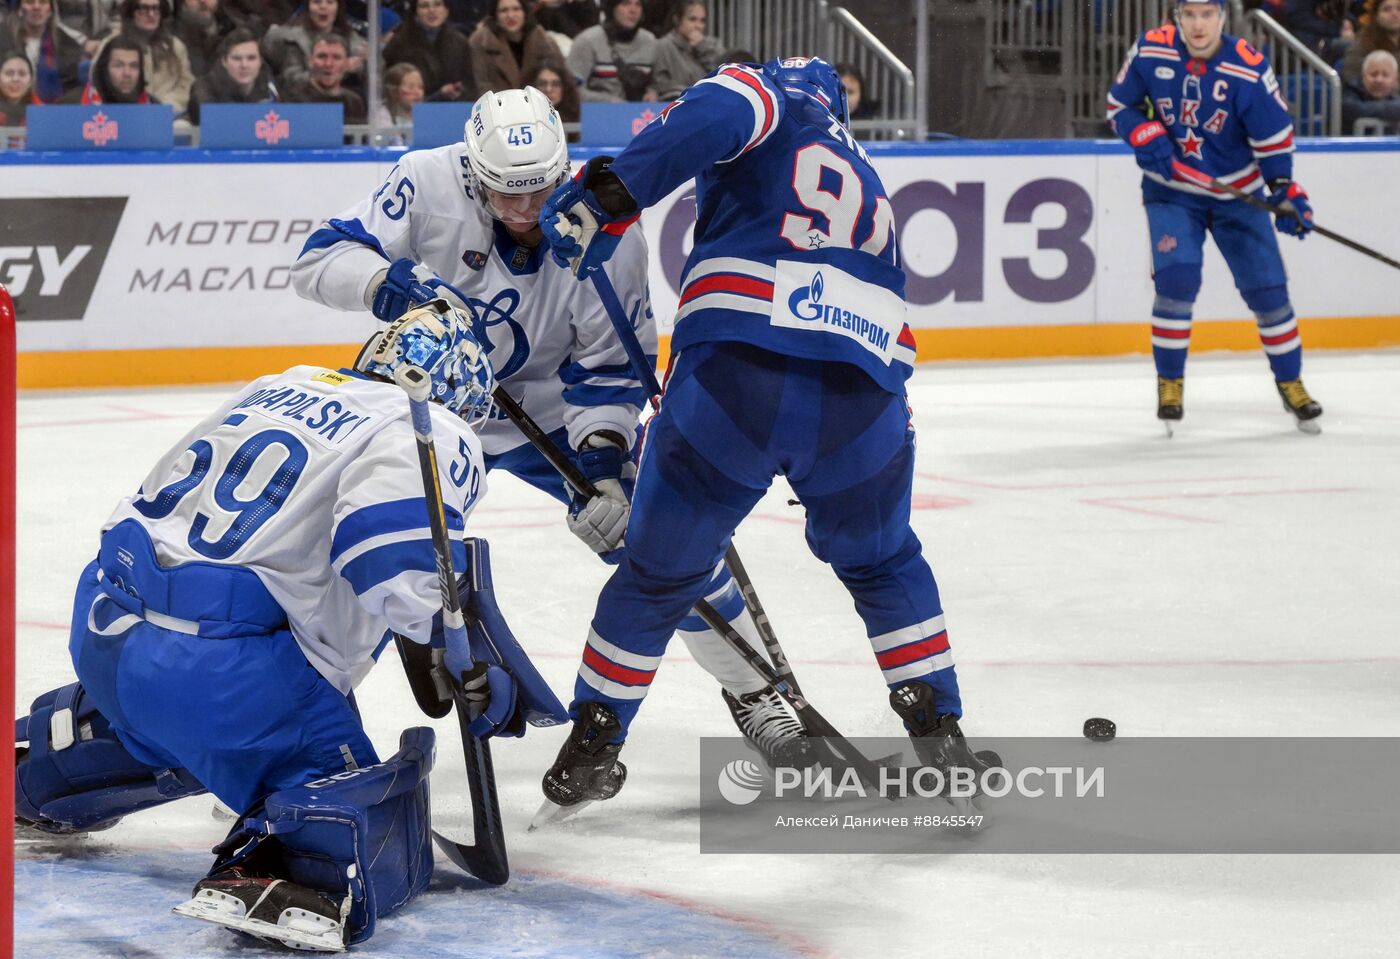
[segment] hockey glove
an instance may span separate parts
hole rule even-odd
[[[617,176],[609,171],[613,157],[599,156],[588,161],[575,177],[555,191],[541,208],[540,223],[553,259],[560,266],[571,270],[581,280],[598,270],[612,255],[626,230],[639,216],[635,201]]]
[[[1173,162],[1175,155],[1170,136],[1162,123],[1154,120],[1139,125],[1129,134],[1129,143],[1133,148],[1137,165],[1147,173],[1155,174],[1169,183],[1173,178]]]
[[[585,438],[579,452],[578,466],[600,493],[588,500],[574,492],[569,512],[568,523],[570,530],[594,551],[605,556],[621,546],[630,514],[630,504],[627,493],[637,472],[622,439],[609,431],[598,431]]]
[[[387,269],[380,272],[369,286],[373,292],[369,306],[375,316],[385,322],[392,322],[415,306],[428,302],[439,295],[426,283],[437,279],[432,271],[410,259],[405,258],[394,261]]]
[[[470,718],[469,733],[480,739],[486,739],[500,732],[516,717],[516,683],[504,668],[478,661],[461,674],[460,683],[461,695],[467,706]],[[520,730],[508,734],[520,736]]]
[[[1271,185],[1272,191],[1268,202],[1282,211],[1276,216],[1275,225],[1278,232],[1303,239],[1313,228],[1313,211],[1307,194],[1299,185],[1291,181],[1275,181]]]

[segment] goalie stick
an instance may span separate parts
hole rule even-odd
[[[1173,161],[1173,170],[1180,179],[1230,195],[1254,207],[1278,217],[1288,216],[1297,219],[1296,215],[1288,210],[1275,206],[1178,161]],[[1399,270],[1400,262],[1366,246],[1314,223],[1311,231]]]
[[[782,677],[734,628],[709,602],[701,598],[693,608],[752,668],[788,702],[810,736],[820,739],[838,757],[855,768],[862,779],[872,785],[878,784],[880,765],[863,754],[810,704],[792,683]],[[591,498],[600,494],[597,488],[501,386],[497,385],[493,394],[496,403],[567,483],[583,496]]]
[[[469,710],[459,683],[452,683],[452,698],[456,709],[465,756],[474,827],[474,845],[460,844],[435,831],[432,837],[449,860],[483,882],[502,886],[510,877],[502,819],[489,743],[471,735]],[[408,396],[442,597],[443,626],[447,645],[463,655],[462,660],[471,660],[456,575],[453,569],[432,432],[429,402],[430,376],[420,368],[405,364],[396,369],[395,380]]]

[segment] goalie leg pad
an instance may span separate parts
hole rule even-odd
[[[129,814],[206,790],[186,769],[153,767],[134,758],[78,682],[40,695],[33,703],[29,714],[16,720],[16,815],[42,831],[62,834],[93,831],[109,828]]]
[[[340,903],[346,900],[346,941],[353,944],[371,938],[377,921],[427,889],[433,865],[429,780],[436,745],[432,728],[414,727],[403,732],[398,754],[380,764],[330,776],[268,795],[261,807],[243,818],[219,847],[211,878],[235,868],[252,873],[272,876],[321,893]]]

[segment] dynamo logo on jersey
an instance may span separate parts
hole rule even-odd
[[[890,332],[882,325],[838,304],[821,302],[827,286],[822,274],[818,269],[808,285],[794,290],[786,302],[793,316],[803,320],[818,322],[847,331],[856,338],[866,341],[874,350],[885,354],[889,351]]]

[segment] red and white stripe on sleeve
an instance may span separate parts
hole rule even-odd
[[[733,155],[718,162],[729,162],[761,144],[772,134],[778,125],[780,105],[779,96],[758,70],[743,65],[731,64],[722,68],[714,75],[703,79],[695,85],[714,84],[741,96],[752,110],[752,129],[744,145]]]
[[[1274,135],[1263,139],[1248,138],[1254,157],[1260,159],[1294,152],[1294,131],[1291,123]]]

